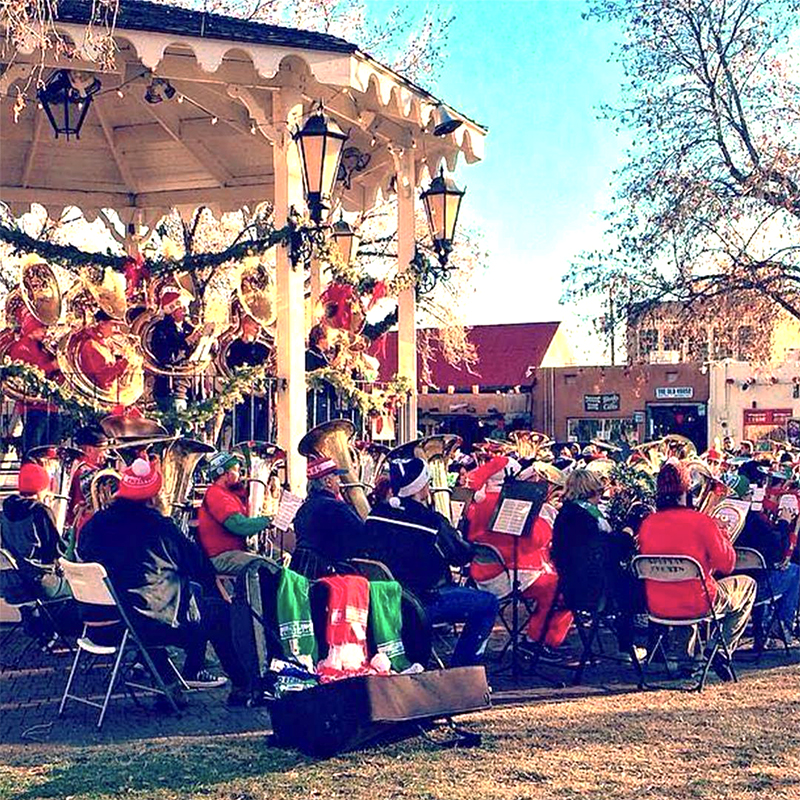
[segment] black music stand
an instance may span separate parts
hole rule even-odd
[[[518,574],[518,546],[520,538],[529,535],[534,521],[537,517],[546,499],[547,485],[543,482],[532,483],[507,478],[504,484],[489,524],[489,532],[513,537],[513,569],[511,602],[512,608],[511,642],[512,654],[512,675],[516,679],[519,673],[518,650],[520,585]]]

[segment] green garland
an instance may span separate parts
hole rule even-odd
[[[615,487],[607,511],[607,516],[612,527],[616,530],[621,530],[627,521],[628,513],[633,503],[638,502],[651,506],[655,506],[655,480],[651,475],[644,471],[623,463],[615,465],[611,473],[611,477]]]
[[[367,323],[361,333],[372,342],[379,338],[389,331],[393,326],[397,324],[399,317],[399,309],[395,308],[390,312],[381,320],[375,323]]]
[[[328,385],[333,387],[341,400],[345,401],[349,405],[357,408],[365,416],[385,414],[387,410],[387,401],[399,404],[405,401],[413,388],[410,380],[404,376],[398,376],[383,387],[375,394],[362,390],[351,376],[332,367],[325,367],[306,373],[306,382],[309,389],[316,390],[322,390]]]
[[[0,240],[12,246],[15,252],[36,254],[48,263],[58,265],[71,272],[77,272],[83,268],[92,266],[124,273],[128,256],[116,256],[110,253],[88,253],[72,245],[62,245],[36,240],[23,232],[0,225]],[[288,241],[292,233],[297,231],[298,225],[294,222],[279,230],[272,230],[266,238],[238,243],[218,253],[190,254],[181,259],[144,259],[143,266],[153,276],[215,268],[228,261],[239,261],[249,256],[258,256],[279,244]]]
[[[56,404],[73,417],[77,417],[86,422],[91,422],[104,415],[103,410],[97,405],[86,400],[71,388],[68,383],[57,383],[49,379],[39,367],[24,362],[12,360],[6,357],[0,364],[0,387],[7,381],[13,381],[16,388],[20,389],[33,400],[40,399]]]

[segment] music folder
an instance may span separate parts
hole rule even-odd
[[[489,524],[489,528],[491,532],[519,537],[527,535],[546,498],[547,486],[544,482],[531,483],[522,481],[511,480],[505,482],[496,507]]]

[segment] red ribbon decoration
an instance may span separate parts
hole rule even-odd
[[[327,322],[331,327],[349,330],[351,325],[352,317],[352,303],[354,296],[354,289],[349,284],[329,284],[321,296],[320,301],[325,308]]]

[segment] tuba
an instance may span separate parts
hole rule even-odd
[[[417,457],[426,461],[430,475],[430,486],[435,509],[451,522],[450,490],[447,478],[449,465],[453,458],[454,452],[463,443],[461,437],[451,434],[444,434],[426,437],[399,446],[390,451],[387,456],[387,460],[403,459]]]
[[[277,513],[280,497],[280,489],[286,482],[286,453],[274,443],[259,441],[242,441],[233,446],[232,452],[241,454],[244,460],[249,485],[248,500],[251,515],[255,516],[266,515],[272,517]],[[283,480],[279,477],[283,473]]]
[[[342,492],[345,498],[354,508],[362,519],[366,519],[370,511],[370,506],[360,479],[360,474],[358,454],[351,442],[355,433],[355,427],[349,420],[339,419],[324,423],[314,428],[303,437],[298,446],[298,453],[307,458],[325,457],[333,459],[341,469],[346,471],[342,478]]]
[[[216,451],[213,447],[197,440],[186,438],[171,439],[161,457],[161,467],[163,483],[159,498],[159,505],[165,516],[173,516],[186,511],[195,469],[205,456]]]
[[[699,512],[713,517],[715,509],[727,498],[733,493],[726,483],[713,475],[706,463],[700,459],[696,458],[687,461],[686,465],[694,482],[694,487],[700,487],[694,499],[694,506]]]
[[[92,477],[90,485],[90,500],[92,512],[96,512],[107,508],[110,504],[119,488],[122,476],[117,470],[110,468],[106,468],[97,471]]]
[[[551,449],[553,441],[550,437],[543,433],[525,430],[511,431],[508,435],[510,440],[514,445],[519,459],[552,460],[552,453]]]

